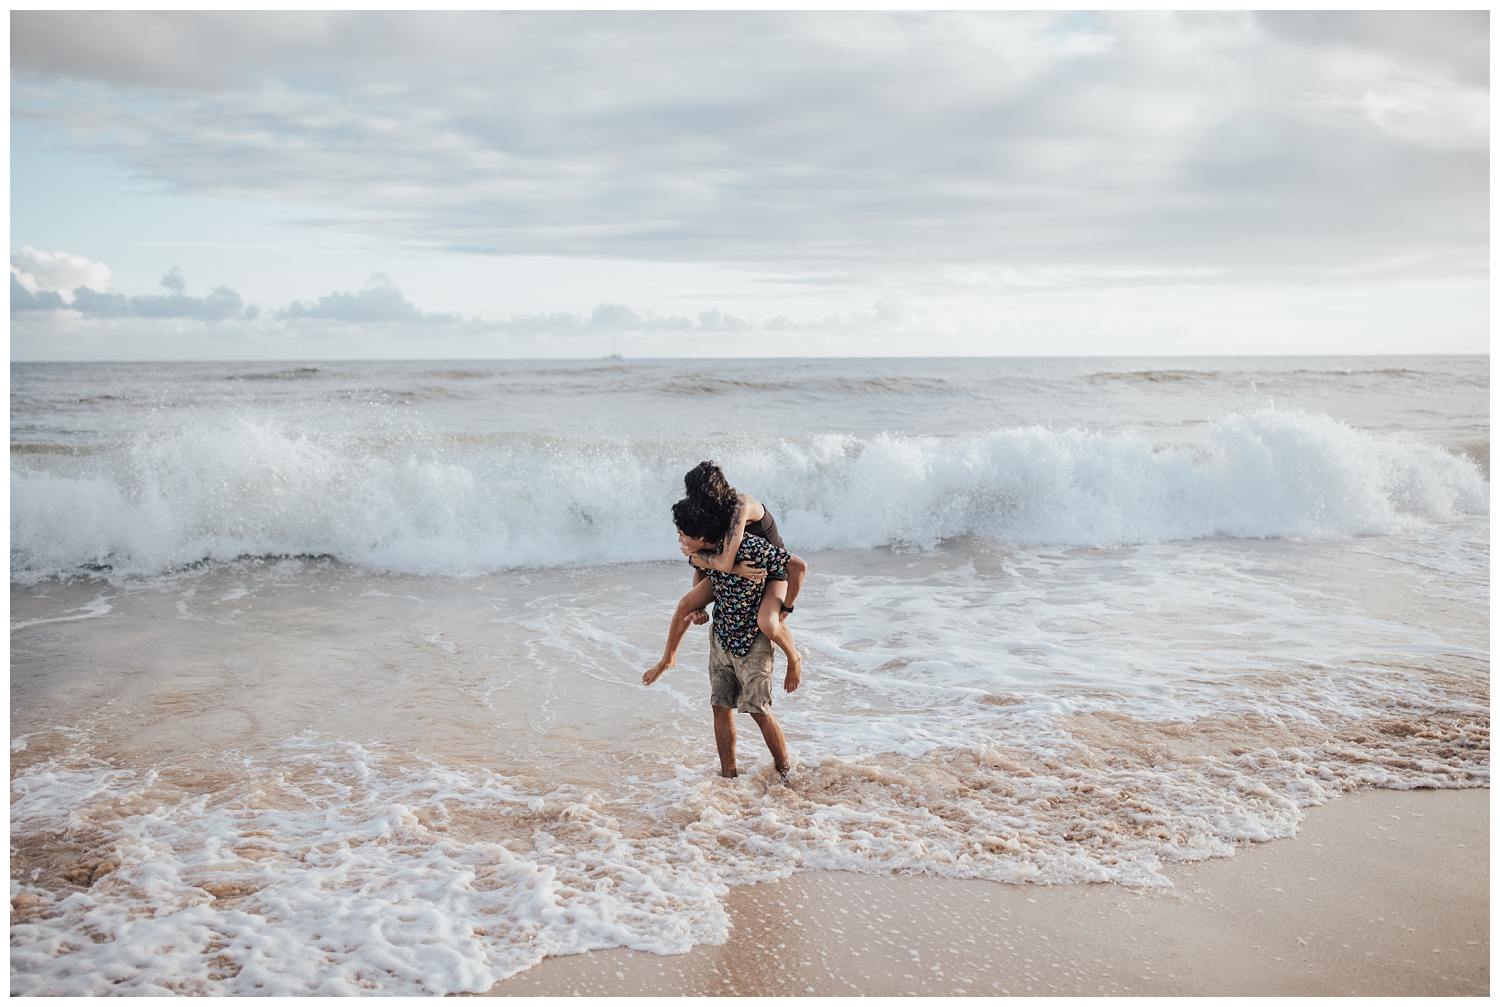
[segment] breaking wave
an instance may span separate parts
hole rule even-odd
[[[501,435],[370,435],[357,431],[302,431],[271,420],[220,420],[140,437],[111,449],[84,454],[36,449],[12,454],[12,576],[23,581],[93,571],[142,575],[197,562],[253,556],[327,555],[349,563],[405,572],[469,574],[508,568],[676,559],[668,507],[682,492],[681,474],[703,457],[715,457],[734,484],[768,503],[793,550],[927,548],[962,535],[1028,545],[1117,545],[1217,537],[1317,537],[1379,534],[1488,511],[1489,485],[1474,461],[1412,436],[1375,435],[1323,415],[1269,409],[1224,417],[1190,443],[1156,444],[1137,434],[1021,426],[956,438],[824,434],[776,441],[618,440]]]

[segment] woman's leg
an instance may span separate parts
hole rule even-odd
[[[693,566],[693,577],[692,584],[693,588],[682,600],[679,604],[679,615],[685,611],[683,607],[707,579],[706,574],[699,568]],[[706,601],[704,605],[688,613],[692,625],[702,625],[709,621],[709,616],[706,610]]]
[[[787,582],[778,580],[768,580],[758,613],[757,624],[760,631],[785,653],[788,664],[785,687],[788,692],[794,691],[800,682],[801,658],[789,629],[785,625],[780,611],[787,593]]]
[[[705,580],[697,585],[685,595],[680,600],[673,614],[662,658],[642,675],[644,684],[651,685],[667,670],[675,666],[676,653],[689,627],[694,624],[701,624],[697,617],[713,597],[712,583]]]
[[[787,567],[786,595],[783,603],[789,608],[793,606],[799,593],[807,571],[807,562],[796,555],[791,555],[788,560]],[[781,618],[785,619],[785,613],[782,613]]]

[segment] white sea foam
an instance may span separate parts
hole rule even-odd
[[[720,899],[728,885],[774,880],[804,869],[914,873],[1015,883],[1118,883],[1164,886],[1163,865],[1229,854],[1237,844],[1291,836],[1305,807],[1356,786],[1475,785],[1474,765],[1416,766],[1407,751],[1349,747],[1327,733],[1229,726],[1245,743],[1241,754],[1183,758],[1170,752],[1177,735],[1118,718],[1049,725],[921,758],[801,758],[794,790],[777,785],[765,767],[746,779],[715,780],[700,766],[609,794],[569,786],[530,792],[501,776],[309,737],[288,739],[282,759],[271,765],[245,764],[238,793],[172,795],[152,774],[108,768],[33,767],[13,781],[12,827],[24,836],[96,836],[89,888],[61,897],[13,880],[25,918],[12,927],[12,995],[336,995],[476,993],[548,956],[621,946],[667,954],[726,939],[728,922]],[[1393,738],[1413,733],[1408,721],[1392,726]]]
[[[64,622],[71,622],[105,617],[113,610],[107,596],[102,595],[77,608],[68,610],[59,615],[33,619],[27,619],[11,622],[11,632],[33,626]]]
[[[254,792],[238,800],[187,798],[162,803],[151,779],[113,770],[32,773],[17,782],[12,824],[28,832],[93,826],[107,833],[110,869],[90,890],[67,897],[12,933],[12,995],[200,994],[285,996],[476,992],[544,957],[618,945],[668,952],[722,939],[727,924],[710,868],[680,862],[682,850],[658,850],[599,826],[596,795],[558,793],[541,803],[490,774],[468,774],[436,766],[391,768],[376,752],[294,738],[292,762],[251,776]],[[481,814],[522,853],[451,823],[465,815]],[[507,818],[519,814],[540,831],[522,839]],[[133,802],[138,808],[121,818],[117,807]]]
[[[138,438],[115,450],[42,463],[29,455],[12,464],[12,575],[32,579],[92,568],[143,574],[205,560],[272,555],[325,555],[381,569],[427,573],[476,573],[516,567],[634,561],[675,556],[667,508],[681,492],[681,474],[708,449],[697,443],[452,436],[377,438],[293,431],[269,419],[223,419]],[[956,536],[975,535],[1021,544],[1105,545],[1214,537],[1317,537],[1389,532],[1488,509],[1488,485],[1471,461],[1412,437],[1364,433],[1323,415],[1269,410],[1225,417],[1191,443],[1154,444],[1140,435],[1029,427],[952,438],[832,435],[722,446],[714,455],[738,482],[768,502],[794,550],[928,546]]]

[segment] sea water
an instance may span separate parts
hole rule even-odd
[[[1304,809],[1357,787],[1488,787],[1488,358],[656,361],[11,366],[12,993],[423,994],[480,991],[548,956],[616,946],[668,953],[727,939],[726,890],[811,869],[974,878],[1007,883],[1169,885],[1163,867],[1294,834]],[[691,580],[669,518],[686,470],[707,457],[767,506],[811,573],[789,621],[805,660],[802,688],[774,699],[795,766],[784,787],[748,717],[740,729],[740,779],[717,779],[706,675],[707,629],[692,630],[673,669],[649,689],[640,676],[660,655],[670,611]]]

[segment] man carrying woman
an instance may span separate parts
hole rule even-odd
[[[749,713],[759,727],[783,782],[788,780],[789,764],[782,732],[770,710],[772,700],[773,642],[785,652],[789,661],[783,688],[790,693],[799,686],[801,659],[786,623],[807,566],[781,546],[769,513],[756,500],[733,492],[714,463],[704,462],[687,475],[688,496],[672,507],[681,550],[694,566],[694,585],[674,610],[662,659],[643,674],[643,683],[649,686],[675,664],[676,653],[689,626],[706,621],[706,606],[714,603],[709,666],[713,715],[721,776],[737,777],[734,711]],[[756,531],[768,531],[777,541],[762,538]]]

